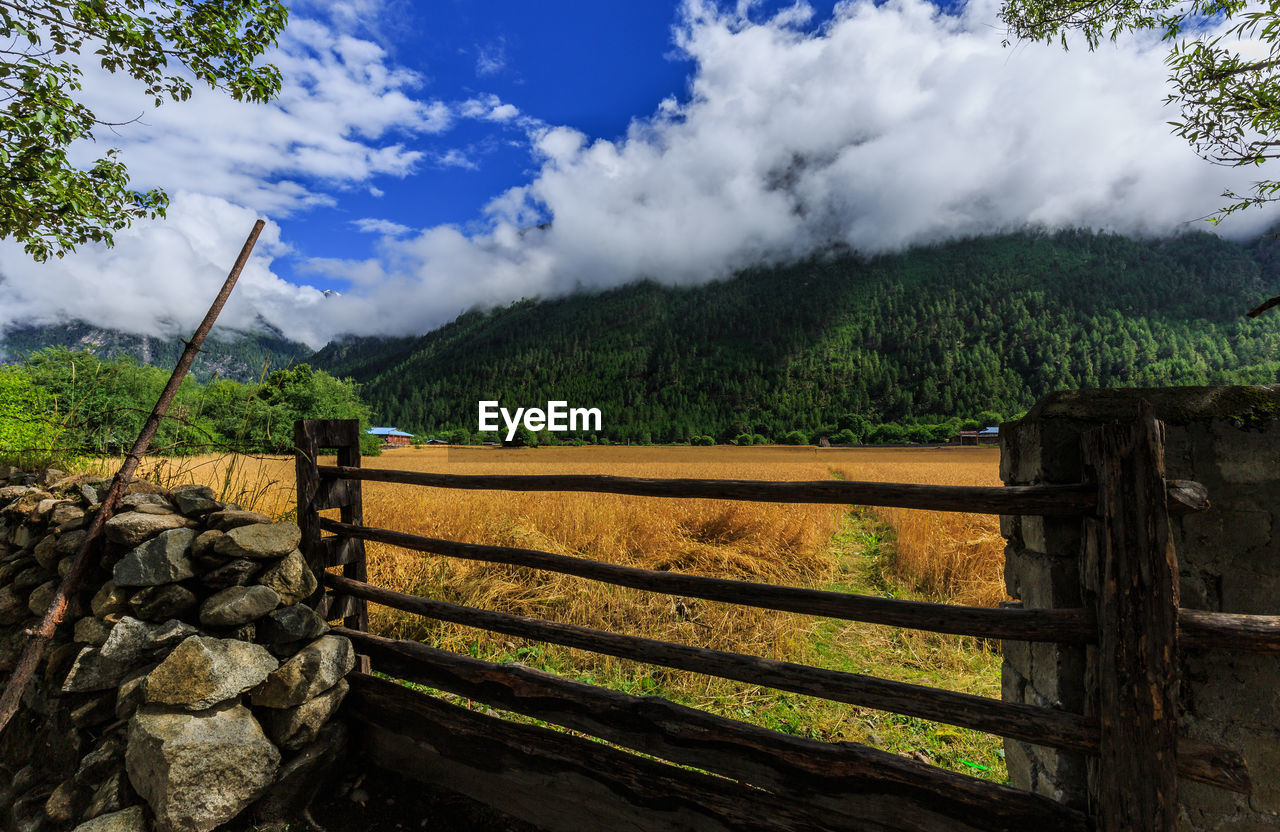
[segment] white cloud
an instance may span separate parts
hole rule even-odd
[[[492,76],[500,73],[507,67],[506,43],[504,38],[500,38],[477,49],[476,71],[477,76],[483,77]]]
[[[386,239],[372,260],[325,265],[364,274],[359,290],[328,311],[351,310],[332,326],[365,333],[420,332],[444,322],[468,306],[615,285],[644,276],[675,284],[717,279],[754,263],[795,259],[837,242],[873,253],[955,237],[1035,226],[1104,228],[1131,234],[1161,234],[1204,225],[1193,221],[1218,207],[1223,188],[1245,189],[1260,173],[1209,166],[1169,132],[1163,59],[1169,46],[1153,38],[1129,38],[1091,53],[1031,44],[1002,48],[993,0],[975,2],[953,17],[920,0],[844,2],[817,32],[801,27],[810,17],[802,3],[761,24],[748,21],[743,8],[729,14],[702,0],[687,2],[677,44],[698,63],[687,102],[669,100],[615,140],[590,138],[572,127],[528,124],[533,151],[542,166],[529,183],[497,196],[489,206],[490,231],[473,237],[446,226],[397,240]],[[1230,234],[1249,235],[1276,221],[1276,209],[1249,212],[1223,225]]]
[[[114,249],[96,249],[43,264],[35,264],[10,240],[0,244],[0,306],[3,320],[48,323],[76,318],[137,333],[166,337],[190,334],[221,286],[257,216],[253,210],[207,195],[176,192],[165,221],[145,221],[117,234]],[[268,222],[218,324],[244,330],[255,328],[260,320],[281,328],[295,337],[317,343],[323,340],[320,332],[305,325],[307,313],[325,301],[320,291],[286,282],[271,272],[272,259],[287,252],[276,223]]]
[[[389,334],[426,331],[469,307],[620,284],[641,277],[686,284],[721,278],[755,262],[792,260],[837,243],[868,252],[1029,226],[1102,228],[1134,234],[1173,233],[1220,206],[1223,189],[1245,190],[1263,172],[1212,167],[1169,133],[1163,59],[1169,47],[1152,38],[1131,37],[1091,52],[1030,44],[1003,49],[993,0],[975,0],[956,17],[920,0],[842,2],[831,21],[814,30],[807,7],[800,3],[761,23],[748,20],[749,0],[726,13],[706,0],[687,0],[676,41],[697,67],[684,100],[670,98],[619,137],[595,138],[569,125],[550,126],[487,94],[451,104],[416,97],[421,82],[372,43],[304,19],[292,21],[277,61],[292,83],[279,103],[254,109],[211,94],[146,115],[150,126],[124,136],[125,156],[140,184],[155,182],[183,192],[166,223],[143,223],[110,251],[96,247],[49,267],[25,265],[14,247],[0,248],[0,323],[25,315],[69,314],[147,332],[189,313],[206,282],[223,273],[256,209],[280,215],[332,200],[347,187],[380,194],[375,177],[475,165],[470,151],[415,149],[410,139],[445,132],[458,118],[487,121],[526,135],[537,168],[526,182],[493,197],[482,222],[409,231],[410,217],[356,220],[357,228],[379,236],[371,257],[311,260],[312,270],[351,282],[340,298],[289,284],[271,274],[272,238],[229,317],[242,325],[256,314],[313,345],[336,333]],[[1241,237],[1273,224],[1279,212],[1270,208],[1233,217],[1222,228]]]
[[[278,215],[334,202],[332,189],[368,183],[377,176],[407,177],[426,156],[406,143],[414,137],[447,132],[454,120],[452,108],[439,100],[420,100],[413,95],[423,82],[416,74],[393,65],[379,45],[335,30],[315,20],[294,16],[270,60],[280,68],[285,82],[279,99],[264,106],[240,102],[199,85],[189,101],[152,109],[139,93],[139,85],[95,67],[86,67],[85,91],[88,104],[103,118],[122,121],[142,112],[141,124],[127,126],[102,139],[121,149],[135,184],[204,193]],[[74,149],[77,163],[88,163],[102,151],[97,145],[85,144]]]
[[[385,219],[371,218],[362,218],[352,221],[352,225],[362,232],[379,234],[387,236],[400,236],[413,230],[408,226]]]

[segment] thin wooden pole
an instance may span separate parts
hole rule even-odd
[[[0,732],[4,729],[12,718],[40,660],[58,625],[65,617],[71,595],[77,590],[89,563],[91,551],[95,550],[106,522],[112,516],[126,485],[130,481],[190,367],[239,278],[265,223],[260,218],[255,223],[223,285],[196,331],[186,345],[164,389],[112,483],[69,570],[58,587],[38,626],[29,632],[30,639],[0,698]]]

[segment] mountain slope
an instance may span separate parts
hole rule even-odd
[[[615,439],[675,440],[707,432],[723,439],[749,430],[776,439],[795,427],[807,431],[834,423],[840,414],[857,413],[876,421],[932,415],[970,417],[986,410],[1009,414],[1028,408],[1040,395],[1059,388],[1276,381],[1280,365],[1280,324],[1275,319],[1243,320],[1243,311],[1280,289],[1280,274],[1255,250],[1200,233],[1147,242],[1083,231],[980,238],[872,258],[834,256],[783,267],[753,269],[729,281],[683,290],[642,283],[598,294],[518,304],[488,313],[470,313],[416,340],[351,340],[326,347],[311,360],[336,374],[355,376],[379,421],[417,431],[476,426],[477,401],[495,398],[511,409],[563,398],[572,406],[602,408],[605,434]]]
[[[173,368],[184,347],[179,337],[161,338],[134,335],[117,330],[95,327],[80,320],[64,324],[37,326],[12,326],[0,333],[0,364],[21,361],[24,355],[46,347],[59,346],[88,351],[105,360],[128,356],[145,365]],[[214,328],[192,366],[192,374],[203,381],[217,376],[243,382],[255,381],[261,377],[265,364],[271,371],[307,360],[313,352],[307,346],[287,339],[281,333],[269,330],[255,333],[243,333]]]

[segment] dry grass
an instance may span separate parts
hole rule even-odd
[[[891,527],[894,537],[889,567],[893,576],[932,598],[953,603],[993,606],[1007,597],[1003,584],[1004,541],[1000,533],[998,515],[924,511],[882,507],[875,512]],[[832,469],[843,478],[876,481],[914,482],[945,485],[1000,486],[998,473],[999,451],[993,447],[971,448],[869,450],[852,452],[849,462],[832,462]]]
[[[364,522],[404,532],[479,543],[520,546],[621,564],[794,585],[988,604],[1004,598],[1001,580],[1003,554],[996,517],[889,509],[850,514],[842,507],[641,498],[615,495],[454,491],[365,482]],[[998,658],[969,639],[841,622],[642,592],[544,572],[469,562],[368,544],[371,583],[458,603],[626,633],[857,672],[998,697]],[[635,693],[656,693],[722,714],[814,738],[864,741],[895,751],[925,753],[938,764],[975,774],[968,760],[988,766],[982,777],[1003,778],[998,742],[986,735],[843,705],[443,624],[375,606],[371,610],[371,629],[494,660],[513,660]],[[845,479],[952,484],[997,484],[995,449],[629,448],[565,448],[433,448],[394,450],[365,463],[375,467],[468,474],[604,473],[621,476],[799,480]],[[287,458],[199,458],[150,463],[145,475],[166,485],[195,481],[210,484],[226,498],[275,516],[290,516],[293,500],[293,462]]]

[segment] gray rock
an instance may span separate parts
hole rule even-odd
[[[7,626],[17,623],[28,614],[26,593],[17,594],[12,586],[2,586],[0,590],[0,625]]]
[[[271,523],[271,518],[266,515],[255,512],[228,508],[205,516],[204,521],[206,526],[213,530],[224,531],[251,524],[260,524]]]
[[[70,718],[73,724],[80,728],[88,728],[101,725],[114,719],[116,693],[109,690],[90,697],[72,709],[70,713]]]
[[[196,571],[188,556],[195,534],[191,529],[175,528],[161,533],[152,539],[136,547],[117,562],[113,570],[113,581],[116,586],[155,586],[182,580],[194,576]]]
[[[32,552],[38,564],[45,569],[53,569],[60,556],[57,550],[57,535],[49,534],[42,538],[35,546]]]
[[[178,514],[169,514],[155,515],[132,511],[115,515],[104,524],[105,533],[109,541],[128,546],[136,546],[164,531],[188,527],[189,521]]]
[[[259,684],[278,667],[278,662],[262,646],[235,640],[227,640],[201,636],[191,636],[181,643],[148,675],[146,683],[146,701],[150,704],[174,705],[192,711],[203,710],[235,697]]]
[[[327,635],[304,647],[297,655],[284,663],[259,686],[251,692],[251,701],[255,705],[273,708],[288,708],[296,706],[333,687],[355,666],[355,653],[350,641],[343,637]]]
[[[31,614],[38,616],[43,616],[53,598],[59,584],[58,580],[54,579],[42,584],[33,590],[28,599],[27,607]]]
[[[59,527],[77,522],[83,523],[86,517],[86,513],[84,509],[72,502],[62,502],[54,507],[49,519],[50,524]],[[73,526],[68,526],[69,531]]]
[[[31,531],[29,526],[23,524],[15,527],[10,535],[10,540],[13,545],[21,550],[30,547],[35,537],[35,533]]]
[[[87,616],[77,620],[74,629],[74,642],[96,646],[101,646],[107,640],[111,628],[105,622],[93,616]]]
[[[217,541],[225,536],[225,532],[211,529],[200,533],[193,542],[191,552],[191,559],[206,568],[211,568],[223,563],[228,559],[215,552]]]
[[[47,468],[40,477],[40,481],[44,486],[49,487],[67,478],[66,472],[55,468]]]
[[[275,610],[258,622],[258,633],[260,641],[273,647],[304,641],[309,642],[327,633],[329,629],[328,624],[311,608],[300,604],[296,604]]]
[[[103,618],[113,614],[117,615],[129,612],[129,599],[131,592],[119,589],[112,581],[107,581],[95,594],[90,604],[91,610],[96,617]]]
[[[17,574],[12,580],[11,585],[16,592],[27,592],[50,578],[50,570],[36,565],[32,565]]]
[[[45,804],[45,813],[49,820],[56,824],[64,824],[80,816],[90,799],[90,792],[70,778],[58,785],[50,795]]]
[[[87,483],[79,486],[77,490],[80,495],[89,508],[94,508],[100,504],[101,498],[97,488]]]
[[[71,530],[60,534],[55,548],[58,553],[62,555],[72,555],[77,553],[87,537],[87,531],[83,530]]]
[[[40,501],[37,506],[33,516],[43,519],[47,519],[56,506],[64,501],[53,498],[49,498]]]
[[[115,715],[118,720],[130,718],[133,714],[145,702],[146,678],[154,667],[145,667],[141,670],[136,671],[121,682],[117,694],[115,710]]]
[[[7,503],[25,495],[40,490],[34,486],[14,485],[8,485],[10,486],[0,487],[0,500]]]
[[[76,782],[86,786],[95,786],[103,782],[110,773],[123,761],[124,745],[121,740],[115,737],[110,737],[96,748],[83,757],[74,775]]]
[[[135,492],[126,494],[119,502],[122,506],[131,510],[135,510],[145,505],[154,505],[173,510],[172,502],[163,494],[157,493],[149,493]]]
[[[190,517],[202,516],[221,509],[221,504],[216,500],[216,496],[210,487],[202,485],[182,485],[171,490],[171,495],[180,513]]]
[[[75,827],[71,832],[149,832],[144,810],[142,806],[132,806],[121,811],[95,817]]]
[[[295,523],[284,523],[252,524],[231,529],[215,545],[215,552],[229,558],[271,559],[284,557],[297,547],[300,540],[300,530]]]
[[[262,564],[245,559],[235,559],[207,573],[200,578],[201,583],[213,589],[222,589],[233,586],[246,586],[262,568]]]
[[[116,687],[132,670],[196,632],[194,628],[179,621],[173,620],[158,624],[148,624],[130,617],[126,617],[113,626],[107,640],[100,648],[86,647],[80,652],[63,685],[63,692],[68,693],[93,691]]]
[[[133,511],[140,514],[162,516],[173,516],[178,514],[176,509],[167,504],[145,504],[135,507]]]
[[[260,717],[263,729],[278,746],[286,750],[298,750],[314,740],[320,730],[336,712],[349,689],[349,684],[342,678],[334,687],[315,696],[299,705],[289,708],[263,710]]]
[[[136,801],[134,793],[129,783],[122,759],[117,766],[94,791],[89,804],[82,817],[88,820],[118,812]]]
[[[147,802],[156,816],[157,832],[209,832],[232,818],[270,787],[281,759],[279,751],[269,742],[247,708],[236,704],[193,713],[169,713],[144,707],[130,721],[125,764],[133,787]]]
[[[283,605],[295,604],[309,597],[318,588],[318,582],[299,550],[295,549],[285,557],[262,573],[257,582],[276,591]]]
[[[168,584],[161,586],[148,586],[130,597],[130,606],[137,618],[150,621],[162,621],[178,617],[195,606],[198,600],[194,592],[179,584]]]
[[[68,555],[59,560],[56,566],[56,570],[59,577],[64,577],[69,574],[77,558],[73,555]]]
[[[201,624],[208,626],[235,626],[247,623],[261,617],[277,607],[280,599],[275,591],[267,587],[254,585],[249,587],[234,586],[220,591],[207,599],[201,606],[199,618]]]

